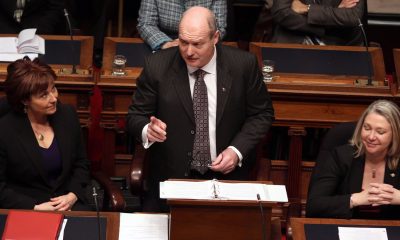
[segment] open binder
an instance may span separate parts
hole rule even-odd
[[[224,200],[234,200],[257,201],[257,195],[259,195],[261,201],[280,202],[287,202],[288,200],[285,185],[279,185],[265,184],[257,182],[226,182],[220,181],[213,179],[215,180],[199,181],[177,181],[169,180],[160,183],[160,198],[171,199],[190,199],[211,200],[215,199]]]

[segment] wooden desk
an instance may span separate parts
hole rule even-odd
[[[233,240],[246,239],[261,240],[263,230],[259,203],[256,201],[237,201],[215,200],[188,200],[172,199],[167,201],[171,209],[171,231],[170,233],[171,239],[181,240],[190,239],[197,240],[208,239]],[[270,240],[274,236],[271,236],[271,209],[277,204],[272,202],[262,202],[264,213],[266,237]]]
[[[119,213],[115,212],[100,212],[100,217],[105,217],[107,220],[106,239],[109,240],[118,240],[119,232]],[[96,212],[84,211],[64,211],[66,212],[62,212],[65,216],[84,217],[92,217],[96,218]],[[7,214],[9,210],[5,209],[0,209],[0,214]]]
[[[349,220],[343,219],[332,219],[310,218],[291,218],[290,222],[292,227],[293,240],[306,240],[304,225],[307,224],[328,224],[344,226],[349,225],[358,226],[356,225],[371,226],[396,226],[400,227],[400,220],[367,220],[353,219]]]
[[[261,201],[263,207],[264,215],[264,220],[261,219],[260,204],[257,200],[232,200],[212,199],[208,200],[180,199],[167,199],[167,203],[170,207],[170,212],[171,220],[170,235],[171,239],[182,240],[188,239],[188,236],[193,235],[190,239],[197,240],[208,239],[211,235],[213,239],[229,240],[242,239],[262,239],[263,227],[265,228],[267,239],[276,239],[271,228],[271,224],[272,208],[277,206],[276,202]],[[269,181],[249,181],[227,180],[223,180],[220,182],[235,183],[268,184],[272,185],[273,183]],[[204,180],[190,179],[169,179],[175,181],[191,181],[195,182]],[[261,226],[264,221],[265,226]]]
[[[354,81],[362,79],[365,80],[370,73],[378,85],[384,85],[385,75],[385,68],[383,60],[383,56],[381,48],[374,47],[370,47],[367,55],[365,47],[343,46],[320,46],[312,45],[290,44],[262,43],[254,42],[250,44],[250,51],[257,56],[261,69],[262,65],[262,60],[269,59],[275,61],[275,69],[276,75],[295,74],[306,74],[314,77],[303,79],[308,84],[319,84],[323,83],[328,84],[345,84],[356,85]],[[273,80],[280,82],[282,81],[282,77]],[[364,82],[359,85],[365,85]]]

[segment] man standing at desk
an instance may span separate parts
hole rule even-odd
[[[145,211],[160,211],[167,210],[159,199],[159,182],[170,178],[225,179],[245,180],[255,162],[255,148],[260,139],[266,134],[273,120],[274,113],[271,101],[263,81],[255,56],[238,49],[218,44],[219,32],[216,27],[214,14],[208,9],[201,7],[192,7],[184,13],[179,26],[179,46],[158,52],[146,58],[143,71],[137,82],[137,89],[128,112],[128,131],[137,139],[142,142],[145,148],[150,147],[150,157],[148,183],[148,190],[145,195],[143,207]]]

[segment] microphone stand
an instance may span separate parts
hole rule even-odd
[[[360,18],[357,18],[359,25],[358,25],[360,28],[362,32],[364,43],[366,50],[367,55],[367,59],[368,73],[367,86],[371,86],[373,85],[372,82],[371,59],[370,52],[369,54],[368,42],[365,30],[361,21]]]
[[[262,226],[263,236],[263,240],[264,240],[268,239],[266,237],[266,225],[264,213],[262,204],[260,196],[261,195],[257,193],[257,198],[260,208],[261,215],[262,219]]]
[[[73,43],[73,36],[71,23],[70,21],[68,12],[66,8],[64,8],[64,15],[66,18],[69,30],[70,36],[70,43],[72,58],[71,56],[72,64],[72,69],[71,74],[77,74],[76,67],[74,61],[73,54],[75,53],[75,49]]]
[[[101,240],[101,231],[100,220],[99,207],[97,197],[98,195],[96,191],[96,189],[93,185],[93,196],[96,209],[97,217],[98,233],[98,239]]]

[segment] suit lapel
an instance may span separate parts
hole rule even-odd
[[[39,149],[39,145],[37,141],[34,133],[32,129],[29,121],[27,117],[23,116],[24,117],[14,115],[15,117],[15,122],[16,130],[17,137],[21,143],[22,147],[26,150],[26,155],[32,162],[38,171],[43,180],[50,186],[47,179],[43,166],[42,159],[42,155]]]
[[[222,118],[223,112],[231,90],[232,82],[233,77],[231,75],[229,69],[225,66],[230,65],[225,62],[225,65],[223,61],[227,61],[227,59],[225,59],[221,50],[221,46],[217,46],[217,102],[216,125],[217,127],[219,123]]]
[[[56,189],[63,181],[63,180],[68,172],[69,172],[68,169],[70,165],[70,161],[71,157],[69,157],[72,151],[71,152],[70,137],[72,135],[67,133],[70,132],[66,129],[64,124],[63,123],[63,116],[59,114],[60,109],[56,110],[58,111],[50,118],[50,123],[53,128],[54,133],[56,138],[62,164],[62,170],[60,175],[57,179],[56,186],[55,185]],[[58,109],[59,108],[62,106],[58,105]]]
[[[175,88],[177,95],[179,98],[184,108],[186,113],[192,121],[194,125],[195,124],[193,108],[193,103],[191,95],[187,69],[186,65],[182,58],[180,57],[179,52],[178,52],[175,58],[175,63],[171,65],[173,66],[172,69],[170,76],[166,76],[171,79]]]
[[[359,156],[361,157],[355,158],[352,161],[352,163],[350,167],[353,169],[350,169],[351,176],[346,176],[350,178],[349,183],[350,193],[359,192],[362,190],[362,185],[364,170],[365,160],[363,156]]]

